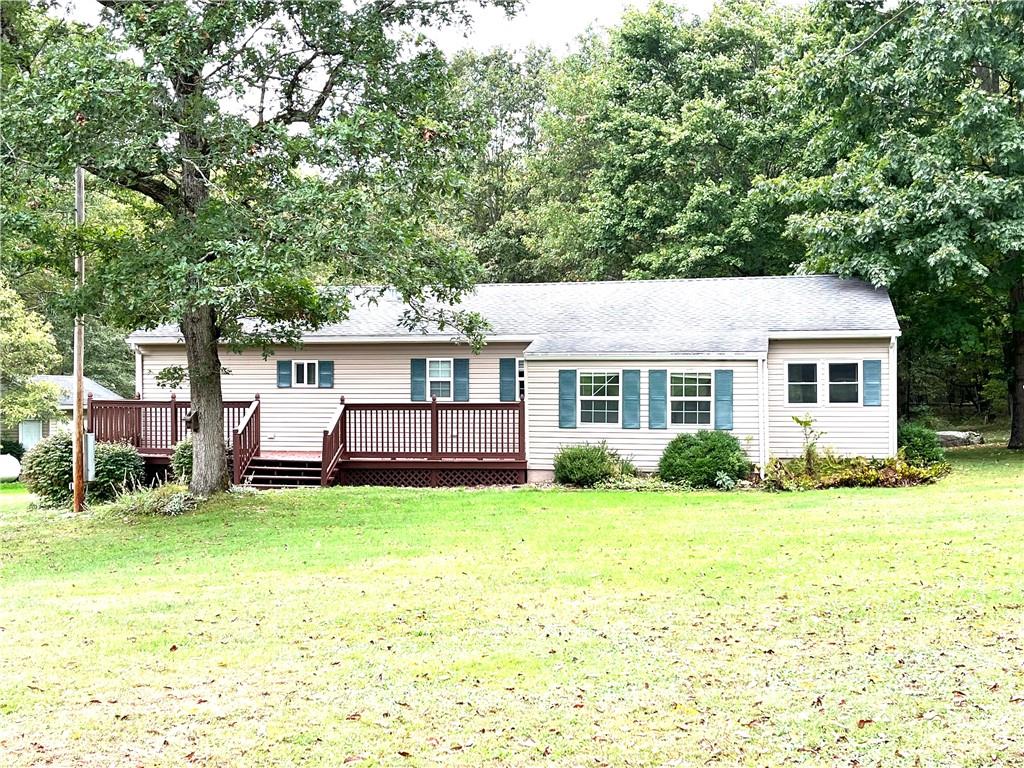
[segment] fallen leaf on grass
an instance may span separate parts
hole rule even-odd
[[[857,723],[857,728],[862,729],[867,725],[875,722],[871,719],[861,719]]]
[[[367,758],[363,755],[350,755],[343,759],[343,764],[348,764],[358,762]]]

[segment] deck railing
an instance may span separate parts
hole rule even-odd
[[[253,401],[240,422],[233,431],[233,446],[232,465],[233,483],[237,485],[241,484],[243,476],[253,457],[260,455],[260,403],[259,394],[255,394]]]
[[[346,447],[346,408],[344,395],[342,396],[338,408],[332,418],[329,428],[323,431],[321,459],[321,486],[327,486],[331,483],[336,467],[345,453]]]
[[[440,403],[435,399],[428,403],[364,404],[347,403],[344,408],[344,458],[432,459],[437,460],[459,458],[525,460],[525,403]]]
[[[176,444],[191,434],[190,425],[191,408],[188,400],[178,400],[173,393],[168,401],[136,400],[88,400],[88,430],[100,442],[127,442],[133,445],[145,456],[171,455]],[[223,401],[226,444],[231,445],[234,432],[244,418],[253,401]]]

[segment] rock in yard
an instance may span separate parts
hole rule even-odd
[[[984,443],[984,438],[980,433],[972,431],[939,431],[936,434],[940,443],[943,447],[955,447],[975,445],[979,445]]]

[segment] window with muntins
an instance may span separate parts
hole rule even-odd
[[[670,379],[670,408],[672,424],[701,425],[711,425],[712,373],[672,373]]]
[[[440,400],[452,400],[453,384],[453,361],[449,359],[427,359],[428,396]]]
[[[817,363],[790,363],[787,367],[787,402],[793,404],[817,404]]]
[[[859,363],[829,363],[829,403],[849,403],[854,404],[859,403]]]
[[[619,420],[621,385],[620,373],[584,372],[579,375],[579,410],[581,423],[606,424],[617,424]]]
[[[293,361],[293,368],[292,385],[295,387],[317,387],[318,383],[318,365],[317,361]]]

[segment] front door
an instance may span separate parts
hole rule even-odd
[[[19,441],[26,451],[31,450],[42,438],[42,420],[27,420],[21,422],[19,426]]]

